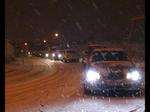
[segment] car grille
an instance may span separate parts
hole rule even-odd
[[[122,73],[116,73],[110,72],[112,73],[109,73],[107,78],[110,80],[119,80],[124,78],[124,74]]]

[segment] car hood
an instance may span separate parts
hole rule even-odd
[[[129,68],[133,67],[133,64],[131,62],[127,61],[106,61],[104,62],[96,63],[92,63],[91,66],[91,68],[93,68],[97,70],[98,71],[99,71],[104,74],[106,73],[115,72],[126,72],[130,69]]]

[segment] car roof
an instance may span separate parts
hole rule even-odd
[[[92,47],[93,48],[97,47],[100,48],[98,47],[105,48],[106,48],[106,46],[97,44],[92,44],[88,45],[88,47]]]
[[[93,52],[96,51],[124,51],[124,49],[120,48],[97,48],[93,50]]]
[[[63,51],[78,51],[75,49],[66,49]]]

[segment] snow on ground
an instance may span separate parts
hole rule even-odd
[[[119,98],[113,98],[97,99],[98,98],[90,99],[92,98],[88,99],[82,98],[83,99],[73,101],[67,104],[63,105],[56,106],[50,107],[49,105],[49,107],[47,106],[45,110],[43,108],[44,112],[131,112],[129,111],[138,112],[144,112],[144,101],[139,98],[134,99],[132,98],[126,98],[128,99],[124,98],[125,99]],[[138,111],[133,111],[133,110],[137,110]]]
[[[6,78],[10,79],[6,83],[5,97],[6,107],[6,112],[131,112],[143,112],[144,108],[144,104],[145,100],[144,97],[105,97],[99,96],[95,97],[89,96],[85,96],[81,87],[81,83],[80,83],[82,76],[82,65],[78,63],[69,63],[53,62],[47,59],[40,59],[36,58],[38,59],[30,59],[29,63],[33,66],[32,70],[26,73],[17,71],[10,72],[6,73]],[[15,79],[13,81],[19,77],[24,78],[24,77],[28,77],[28,81],[26,82],[22,82],[18,83],[18,82],[13,83],[12,84],[11,79]],[[42,70],[34,80],[30,77],[32,76],[33,77],[40,69],[40,71]],[[51,75],[51,71],[56,70],[51,68],[57,68],[58,72],[54,72]],[[8,66],[13,70],[13,66]],[[14,66],[15,70],[18,67]],[[21,76],[17,75],[19,72]],[[15,78],[11,76],[14,74]],[[135,110],[135,109],[140,109],[136,111]],[[22,69],[25,70],[27,69]]]
[[[17,82],[15,81],[19,82],[30,81],[31,79],[35,79],[40,76],[41,78],[41,73],[46,73],[48,72],[52,74],[55,72],[56,72],[56,66],[52,64],[47,64],[51,61],[49,60],[45,60],[45,58],[43,62],[43,59],[35,58],[27,58],[25,59],[18,59],[15,61],[9,64],[7,64],[5,65],[6,79],[6,85],[10,83],[13,84]],[[40,60],[36,62],[37,59]]]

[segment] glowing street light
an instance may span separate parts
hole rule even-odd
[[[58,37],[60,35],[57,33],[55,33],[55,36]]]
[[[46,43],[48,41],[45,40],[42,42]]]
[[[24,43],[25,46],[27,46],[27,43]]]

